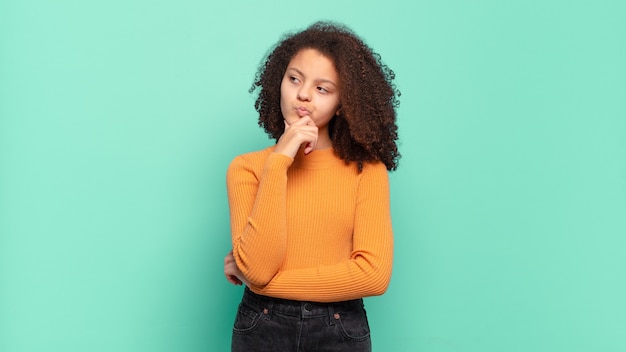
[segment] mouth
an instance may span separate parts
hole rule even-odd
[[[304,107],[296,107],[296,111],[300,118],[301,117],[302,117],[310,115],[310,111]]]

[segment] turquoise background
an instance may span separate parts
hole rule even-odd
[[[396,243],[393,279],[386,295],[366,299],[375,351],[552,352],[626,352],[626,2],[622,1],[295,1],[59,1],[1,0],[0,5],[0,352],[55,351],[226,351],[241,288],[228,285],[223,276],[222,259],[230,247],[225,180],[225,167],[235,155],[267,146],[271,142],[258,127],[249,88],[259,60],[284,31],[299,29],[321,18],[343,21],[361,35],[395,71],[402,95],[399,113],[401,165],[391,177],[392,209]]]

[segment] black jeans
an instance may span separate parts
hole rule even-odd
[[[371,351],[370,331],[362,299],[331,303],[320,303],[279,299],[255,294],[246,287],[242,301],[239,306],[233,329],[231,348],[233,352],[248,352],[265,351],[278,352],[339,351],[362,352]]]

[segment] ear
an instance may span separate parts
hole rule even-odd
[[[341,107],[339,107],[336,112],[335,114],[336,116],[340,116],[342,113]]]

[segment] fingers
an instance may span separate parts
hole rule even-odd
[[[236,276],[232,275],[226,275],[226,277],[227,281],[234,285],[242,285],[242,281]]]
[[[231,263],[234,263],[235,261],[232,250],[226,255],[226,257],[224,259],[224,264],[225,266]]]
[[[238,269],[234,269],[231,264],[230,266],[225,267],[224,272],[226,278],[229,283],[236,285],[240,285],[242,284],[242,280],[240,279],[238,275],[244,276],[239,272],[239,270]]]
[[[293,158],[302,145],[306,149],[303,151],[307,154],[314,150],[317,143],[318,133],[318,129],[313,120],[309,116],[305,116],[290,124],[285,120],[285,131],[280,138],[274,151],[278,153],[284,154]]]
[[[311,118],[310,116],[303,116],[294,122],[290,124],[285,120],[284,120],[287,127],[296,126],[316,126],[314,122]]]
[[[313,151],[315,149],[316,145],[317,139],[315,141],[307,143],[304,150],[304,154],[306,155]]]
[[[314,135],[312,134],[313,139],[309,141],[306,141],[304,152],[305,155],[308,154],[314,150],[316,146],[317,142],[317,134],[318,130],[317,127],[314,122],[309,116],[305,116],[305,117],[299,119],[296,123],[292,124],[292,126],[294,125],[314,127]]]
[[[227,281],[234,285],[242,285],[243,282],[239,279],[239,275],[243,276],[238,268],[235,260],[231,249],[224,259],[224,273]]]

